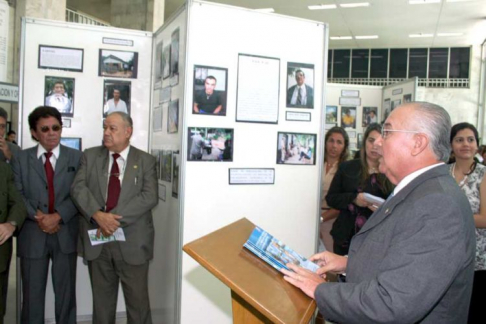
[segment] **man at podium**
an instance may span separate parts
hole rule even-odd
[[[467,199],[448,172],[445,162],[449,158],[450,117],[442,107],[424,102],[412,102],[400,106],[389,115],[382,130],[382,136],[374,142],[382,151],[380,169],[396,187],[392,195],[370,218],[361,231],[352,238],[348,258],[325,251],[310,258],[321,266],[316,274],[291,264],[287,265],[296,272],[284,271],[285,279],[316,300],[319,310],[327,320],[343,323],[466,323],[472,287],[475,252],[475,229],[471,210]],[[346,282],[324,283],[325,272],[346,273]]]

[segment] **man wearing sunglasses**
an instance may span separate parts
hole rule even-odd
[[[18,146],[10,142],[5,139],[5,135],[7,126],[8,114],[4,109],[0,107],[0,161],[3,161],[9,163],[12,158],[20,149]]]
[[[52,279],[55,296],[55,311],[56,323],[74,324],[76,320],[76,298],[75,289],[78,229],[78,211],[70,197],[70,189],[80,162],[81,152],[61,145],[62,121],[60,111],[54,107],[42,106],[32,111],[28,118],[31,135],[38,145],[19,152],[12,164],[15,177],[15,183],[25,202],[28,214],[18,238],[18,255],[21,259],[21,265],[23,297],[21,323],[44,323],[45,295],[50,259],[52,259]]]

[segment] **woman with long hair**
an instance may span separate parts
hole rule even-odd
[[[470,203],[476,227],[476,250],[474,282],[469,314],[468,323],[484,323],[483,302],[483,296],[486,285],[486,181],[484,176],[486,171],[486,167],[477,162],[474,158],[478,150],[479,142],[478,131],[474,126],[468,123],[460,123],[452,126],[450,139],[453,153],[456,161],[450,164],[450,172],[460,187],[464,192]]]
[[[365,199],[364,193],[368,193],[372,195],[386,199],[393,189],[393,185],[387,180],[384,174],[379,173],[378,168],[380,155],[374,143],[381,136],[381,125],[374,123],[369,125],[364,134],[360,155],[360,159],[357,159],[341,163],[335,176],[331,184],[326,200],[330,207],[339,210],[339,214],[332,227],[331,234],[334,240],[333,250],[335,254],[344,255],[348,254],[349,246],[352,238],[361,228],[376,208],[373,204]]]
[[[327,131],[325,138],[324,168],[322,173],[321,186],[322,190],[321,195],[321,212],[320,233],[320,237],[327,251],[333,252],[333,240],[330,231],[336,218],[339,214],[339,210],[330,208],[325,199],[332,181],[338,169],[340,163],[347,160],[349,153],[348,149],[349,143],[349,138],[345,130],[341,127],[335,126]]]

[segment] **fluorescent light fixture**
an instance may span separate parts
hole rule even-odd
[[[363,2],[361,3],[354,3],[340,4],[340,7],[345,8],[351,8],[362,7],[366,7],[370,6],[370,3],[368,2]]]
[[[273,13],[274,11],[274,9],[272,8],[263,8],[261,9],[256,9],[254,10],[258,12],[269,13]]]
[[[337,5],[335,4],[328,4],[326,5],[323,4],[319,5],[312,5],[308,6],[308,9],[311,10],[319,10],[336,9],[337,7]]]
[[[351,40],[352,38],[352,36],[337,36],[333,37],[330,37],[331,40]]]
[[[412,38],[424,38],[431,37],[435,36],[432,34],[428,34],[420,33],[418,34],[410,34],[409,37]]]
[[[440,0],[409,0],[409,4],[428,4],[439,3],[442,1]]]
[[[461,36],[464,34],[462,33],[438,33],[437,36],[442,37],[448,37],[457,36]]]
[[[355,36],[355,39],[377,39],[379,38],[378,35],[368,35],[364,36]]]

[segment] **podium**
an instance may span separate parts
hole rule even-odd
[[[316,309],[316,302],[307,296],[300,290],[284,280],[282,274],[264,261],[243,247],[255,227],[255,225],[245,218],[187,244],[183,247],[184,251],[225,284],[231,289],[233,317],[233,323],[246,323],[250,324],[263,323],[309,323]]]

